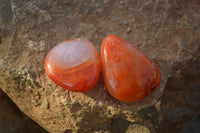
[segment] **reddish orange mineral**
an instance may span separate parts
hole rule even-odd
[[[101,63],[103,76],[107,89],[113,97],[117,98],[118,100],[130,102],[135,101],[142,99],[148,95],[153,91],[154,91],[159,84],[161,78],[159,68],[145,55],[129,43],[122,39],[118,37],[113,35],[108,35],[104,40],[101,49]]]
[[[97,82],[99,77],[100,71],[100,63],[98,54],[96,49],[92,43],[87,40],[79,38],[75,39],[71,39],[63,42],[54,47],[48,54],[46,57],[44,65],[46,74],[47,74],[49,78],[57,84],[66,89],[71,91],[78,92],[82,92],[87,91],[93,88]]]

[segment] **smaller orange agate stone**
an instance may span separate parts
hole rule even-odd
[[[97,82],[100,74],[100,62],[97,50],[91,42],[85,39],[79,38],[75,39],[72,39],[62,42],[54,47],[48,54],[45,59],[44,67],[46,73],[50,79],[60,86],[68,90],[76,92],[84,92],[89,90],[93,88]]]
[[[112,96],[119,100],[129,102],[137,101],[144,98],[145,97],[155,90],[158,85],[159,85],[161,78],[160,72],[158,67],[145,55],[129,43],[122,39],[118,37],[113,35],[108,35],[104,40],[101,49],[101,60],[102,72],[105,84],[107,88],[107,89]]]

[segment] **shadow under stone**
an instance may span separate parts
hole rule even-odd
[[[113,133],[126,133],[126,131],[131,124],[134,124],[129,121],[122,119],[113,119],[111,125],[111,127],[110,132]]]
[[[47,133],[47,131],[46,131],[36,123],[21,112],[18,108],[4,92],[0,90],[0,132],[3,133],[39,133]]]
[[[183,129],[181,133],[200,133],[200,115],[198,116],[194,119]]]

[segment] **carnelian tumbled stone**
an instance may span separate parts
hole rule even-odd
[[[44,65],[46,74],[47,74],[49,78],[57,84],[66,89],[71,91],[78,92],[82,92],[87,91],[93,88],[97,82],[100,74],[100,62],[97,50],[96,49],[93,44],[89,41],[81,38],[76,38],[78,39],[71,39],[67,41],[62,42],[54,47],[48,54],[46,57]]]
[[[161,79],[159,68],[145,55],[129,43],[122,39],[118,37],[113,35],[108,35],[104,40],[101,49],[101,63],[103,76],[105,84],[107,88],[107,89],[111,95],[119,100],[124,101],[130,102],[135,101],[142,99],[156,89],[160,82],[160,77]]]

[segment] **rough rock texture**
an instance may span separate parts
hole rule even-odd
[[[25,0],[0,0],[0,87],[17,105],[24,113],[34,120],[48,131],[57,133],[72,132],[76,130],[80,132],[115,132],[118,126],[114,124],[118,120],[130,122],[129,126],[127,126],[127,132],[133,131],[138,132],[179,132],[187,123],[200,112],[200,56],[200,24],[200,3],[196,0],[126,0],[122,1],[116,0],[43,0],[39,1]],[[71,38],[80,37],[86,38],[94,43],[99,52],[102,41],[108,34],[114,34],[128,41],[147,55],[154,60],[161,70],[162,80],[160,85],[153,94],[140,101],[131,103],[121,102],[113,98],[106,90],[105,86],[101,77],[95,88],[88,92],[84,93],[76,93],[67,91],[56,85],[46,76],[43,65],[45,57],[49,50],[54,47],[57,43]]]
[[[26,116],[20,111],[18,109],[14,103],[9,99],[7,95],[0,90],[0,132],[3,133],[47,133],[47,131],[46,131],[29,118]]]

